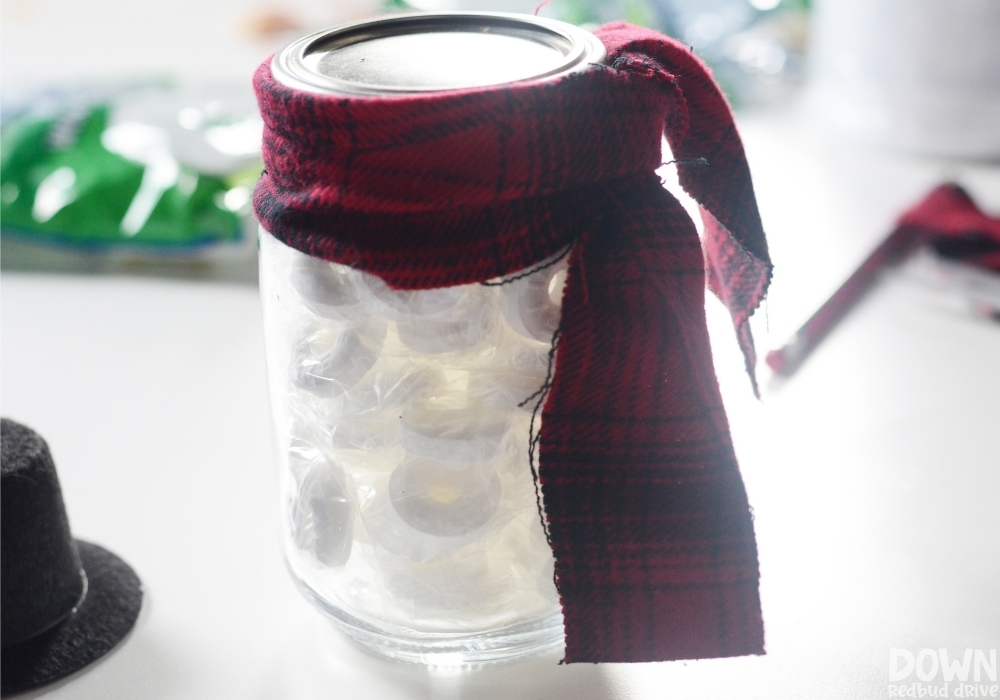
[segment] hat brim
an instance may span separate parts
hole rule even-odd
[[[133,628],[141,607],[143,594],[140,580],[128,564],[114,554],[97,545],[77,540],[82,565],[88,580],[88,589],[85,599],[66,620],[42,635],[2,651],[2,668],[0,672],[0,694],[5,695],[26,691],[60,679],[92,663],[112,650]]]

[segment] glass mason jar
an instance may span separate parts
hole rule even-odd
[[[377,277],[302,254],[260,230],[261,277],[273,412],[279,443],[286,557],[291,573],[306,596],[357,641],[391,656],[414,660],[484,661],[519,655],[558,644],[562,638],[560,606],[553,580],[553,555],[545,537],[529,461],[529,434],[548,371],[552,337],[558,323],[565,260],[506,285],[475,284],[413,292],[391,290]]]
[[[305,255],[260,229],[260,262],[268,369],[280,464],[286,557],[291,574],[305,595],[355,641],[391,657],[433,663],[479,662],[509,658],[559,645],[563,638],[561,608],[553,580],[554,560],[541,520],[542,510],[529,456],[530,437],[537,433],[566,271],[565,253],[500,281],[418,291],[393,291],[379,277]],[[569,25],[531,17],[471,13],[398,17],[350,25],[302,39],[275,56],[270,67],[276,81],[294,89],[356,97],[470,87],[559,76],[603,61],[604,48],[591,34]],[[467,61],[440,60],[462,51]]]

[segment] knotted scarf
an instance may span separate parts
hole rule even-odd
[[[254,77],[265,126],[263,152],[266,169],[254,192],[254,210],[265,229],[296,250],[375,274],[397,289],[422,289],[487,281],[524,270],[570,247],[569,266],[551,385],[542,411],[538,450],[538,473],[566,632],[565,662],[626,662],[763,654],[757,556],[752,521],[712,363],[704,306],[706,264],[709,285],[730,308],[752,380],[754,353],[747,320],[765,294],[771,268],[745,155],[728,106],[706,67],[683,46],[661,34],[616,22],[596,32],[607,48],[607,63],[555,80],[458,91],[385,97],[317,95],[278,85],[265,62]],[[700,203],[705,224],[705,253],[690,217],[653,172],[662,165],[661,142],[664,131],[677,161],[681,185]]]

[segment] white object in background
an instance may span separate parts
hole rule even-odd
[[[1000,156],[1000,3],[995,0],[820,0],[816,4],[811,62],[811,97],[818,111],[844,130],[864,140],[915,153],[953,157],[985,159]]]

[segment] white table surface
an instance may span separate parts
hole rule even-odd
[[[557,665],[558,653],[478,670],[430,669],[374,659],[343,642],[296,592],[282,562],[257,288],[248,283],[147,276],[3,272],[0,286],[0,411],[43,433],[53,450],[75,536],[100,543],[129,560],[144,581],[146,603],[134,633],[103,661],[36,694],[54,699],[338,699],[455,698],[559,700],[887,698],[889,648],[998,649],[1000,626],[1000,325],[973,318],[952,298],[918,283],[905,270],[892,273],[842,323],[790,381],[773,383],[762,366],[764,401],[752,399],[725,311],[711,298],[708,305],[716,364],[756,522],[768,654],[762,657],[635,665]],[[987,207],[1000,212],[1000,168],[921,161],[859,149],[827,137],[793,112],[741,116],[741,124],[777,269],[767,309],[754,320],[760,354],[782,341],[836,286],[889,229],[894,215],[944,178],[958,178]],[[10,0],[3,5],[3,85],[111,73],[171,70],[183,76],[222,79],[244,76],[271,47],[238,35],[239,2],[149,4],[109,2],[101,14],[61,0]]]

